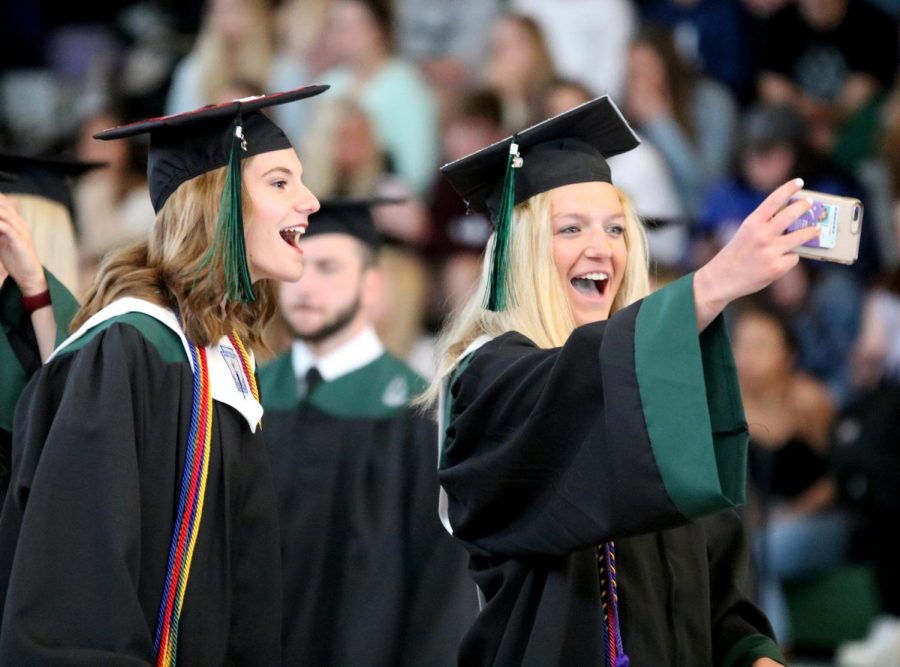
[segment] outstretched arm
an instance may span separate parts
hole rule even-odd
[[[809,227],[784,234],[786,229],[811,207],[810,201],[801,200],[785,205],[803,186],[802,179],[795,179],[782,185],[768,196],[758,208],[745,219],[732,239],[718,254],[694,274],[694,294],[698,330],[703,331],[724,309],[731,301],[759,291],[797,265],[800,257],[792,250],[817,237],[818,227]]]

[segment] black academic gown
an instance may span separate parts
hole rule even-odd
[[[284,664],[326,665],[330,667],[437,667],[455,664],[458,643],[477,613],[476,590],[466,573],[466,553],[443,530],[438,519],[437,446],[434,424],[406,406],[406,402],[423,387],[422,380],[387,353],[369,364],[320,386],[300,402],[289,353],[259,371],[266,416],[264,432],[278,491],[284,570]]]
[[[29,379],[41,366],[40,353],[30,317],[21,307],[21,293],[15,282],[9,276],[0,287],[0,508],[3,503],[9,483],[11,468],[12,429],[15,406]],[[78,308],[78,303],[71,294],[49,271],[45,271],[51,298],[51,305],[57,329],[56,344],[61,343],[68,335],[68,327]]]
[[[192,402],[192,371],[178,336],[148,315],[130,314],[106,322],[45,365],[28,385],[18,405],[13,443],[13,475],[9,494],[0,519],[0,665],[155,665],[153,643],[185,456]],[[210,463],[202,518],[185,595],[178,637],[177,665],[279,665],[280,661],[280,567],[274,494],[261,434],[252,434],[246,420],[230,406],[214,402]]]
[[[727,335],[720,319],[697,335],[690,276],[615,314],[610,320],[577,328],[561,349],[539,349],[522,334],[508,332],[463,359],[453,379],[443,419],[447,426],[439,479],[448,497],[448,521],[469,552],[471,573],[486,598],[486,606],[460,647],[460,665],[596,667],[604,663],[604,626],[595,546],[611,539],[616,541],[620,621],[625,650],[633,667],[749,665],[756,656],[779,657],[767,621],[745,596],[747,553],[742,527],[733,506],[744,498],[747,431]]]

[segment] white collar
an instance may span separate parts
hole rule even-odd
[[[235,350],[226,336],[206,348],[208,365],[213,399],[229,405],[235,409],[245,418],[253,433],[263,416],[263,409],[259,402],[255,400],[246,382],[240,363],[240,353]],[[125,297],[114,301],[91,317],[74,333],[70,336],[50,355],[47,362],[53,359],[58,352],[104,321],[131,312],[139,312],[153,317],[168,327],[178,335],[182,343],[188,360],[193,370],[193,363],[190,346],[174,312],[151,302],[133,297]],[[255,358],[250,351],[251,366],[255,369]]]
[[[384,354],[384,348],[373,327],[369,325],[355,337],[321,357],[316,357],[303,341],[294,341],[292,348],[292,361],[295,377],[304,378],[307,372],[312,366],[316,366],[324,381],[329,382],[358,369],[374,361]]]

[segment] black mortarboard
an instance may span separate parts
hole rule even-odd
[[[289,91],[240,99],[168,116],[140,121],[102,131],[94,135],[95,139],[108,140],[148,134],[150,138],[148,153],[148,184],[154,210],[158,213],[172,193],[183,183],[199,175],[224,167],[229,167],[216,227],[215,242],[204,257],[203,264],[221,262],[224,266],[228,298],[252,302],[255,297],[247,263],[243,229],[240,162],[243,158],[293,147],[284,132],[262,113],[262,109],[315,96],[329,89],[327,85],[315,85]]]
[[[516,134],[443,166],[441,170],[472,211],[489,212],[495,221],[499,211],[503,183],[512,144],[517,143],[521,166],[516,168],[514,203],[518,204],[535,195],[563,185],[594,181],[612,182],[610,169],[606,159],[634,148],[641,142],[612,100],[605,95],[527,128]]]
[[[199,175],[228,165],[236,121],[242,125],[242,158],[292,147],[291,143],[279,127],[261,113],[262,109],[315,96],[327,90],[329,86],[316,85],[283,92],[231,101],[169,116],[144,120],[105,130],[94,135],[95,139],[107,140],[149,134],[150,140],[148,155],[148,184],[154,209],[157,213],[180,184]]]
[[[88,162],[66,157],[49,157],[0,152],[0,169],[9,174],[12,179],[0,179],[0,192],[7,194],[28,194],[41,196],[63,204],[72,214],[73,208],[68,179],[94,169],[106,166],[106,162]]]
[[[405,203],[403,199],[398,198],[375,197],[363,199],[336,199],[323,201],[318,212],[311,215],[309,219],[309,225],[305,237],[313,235],[333,233],[346,234],[354,237],[373,249],[377,249],[380,244],[380,236],[375,226],[371,211],[372,207]]]
[[[536,195],[564,185],[596,181],[612,183],[612,176],[606,158],[626,152],[638,146],[640,141],[612,100],[604,95],[530,127],[442,167],[441,171],[471,210],[490,213],[496,236],[491,257],[490,284],[485,305],[490,310],[504,310],[506,303],[506,269],[508,261],[510,227],[513,207]]]

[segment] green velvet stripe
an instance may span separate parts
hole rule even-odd
[[[21,307],[21,293],[13,280],[8,277],[0,290],[0,368],[2,368],[2,382],[0,382],[0,430],[11,432],[15,406],[29,379],[25,369],[21,365],[9,342],[7,335],[12,330],[20,331],[31,326],[30,318]],[[47,280],[51,298],[51,305],[57,329],[56,341],[57,345],[68,337],[68,326],[80,306],[72,295],[49,271],[45,270],[45,276]]]
[[[152,316],[144,313],[132,312],[116,316],[102,322],[88,331],[59,352],[57,358],[73,353],[84,347],[102,332],[116,324],[125,324],[135,327],[145,339],[153,345],[164,363],[187,363],[188,359],[180,337],[170,328]]]
[[[67,288],[49,271],[45,270],[45,274],[49,288],[54,318],[57,328],[57,333],[55,343],[58,347],[69,335],[69,325],[79,310],[80,304]]]
[[[742,407],[736,373],[724,321],[719,317],[698,336],[693,293],[693,273],[645,298],[635,323],[635,367],[648,436],[665,488],[679,512],[693,519],[745,501],[747,429]]]
[[[756,634],[745,637],[731,648],[725,657],[722,667],[751,667],[756,660],[767,657],[783,665],[788,664],[775,642],[767,636],[760,634]]]

